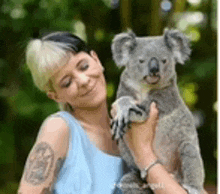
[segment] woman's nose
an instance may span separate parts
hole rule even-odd
[[[90,80],[90,78],[86,75],[83,73],[79,74],[78,74],[77,78],[77,82],[79,86],[84,86],[88,84]]]

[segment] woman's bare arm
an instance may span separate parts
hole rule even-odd
[[[65,122],[62,118],[56,117],[52,117],[45,121],[41,128],[40,132],[34,145],[26,161],[24,171],[21,179],[20,184],[18,191],[18,194],[48,194],[52,193],[53,185],[57,178],[59,172],[65,159],[66,154],[68,149],[69,137],[69,133],[68,128]]]
[[[146,179],[147,182],[149,187],[151,187],[155,194],[177,194],[175,193],[182,194],[187,194],[188,192],[174,179],[173,179],[172,175],[168,173],[162,164],[158,163],[149,169]],[[151,150],[147,149],[144,151],[143,149],[142,155],[135,155],[136,160],[138,161],[137,163],[141,169],[142,169],[150,165],[152,162],[157,160],[157,158]]]

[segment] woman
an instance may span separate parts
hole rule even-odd
[[[122,160],[116,142],[112,140],[110,129],[110,118],[107,110],[106,95],[106,84],[103,72],[103,68],[96,53],[88,49],[84,42],[77,37],[69,33],[63,32],[58,32],[47,35],[41,39],[32,40],[28,45],[26,55],[27,64],[31,71],[34,82],[39,89],[47,93],[47,96],[59,104],[62,111],[49,116],[42,125],[35,143],[28,157],[18,191],[19,194],[47,194],[51,193],[64,194],[74,193],[81,194],[92,193],[96,194],[109,193],[114,193],[117,189],[116,185],[122,176]],[[167,172],[161,164],[150,165],[157,159],[152,150],[152,143],[158,118],[158,112],[154,103],[151,106],[150,117],[146,122],[141,124],[133,123],[132,128],[125,135],[126,142],[130,149],[134,157],[138,167],[141,169],[151,166],[148,170],[147,182],[153,185],[162,183],[163,187],[154,190],[154,193],[160,194],[167,193],[187,193]],[[114,117],[114,108],[111,113]]]

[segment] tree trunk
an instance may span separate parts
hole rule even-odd
[[[124,31],[128,28],[132,28],[131,19],[131,0],[121,0],[120,10],[121,14],[120,13],[121,17],[121,25],[122,31]]]

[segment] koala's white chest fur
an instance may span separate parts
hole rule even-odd
[[[142,103],[144,100],[148,98],[148,93],[151,89],[150,87],[145,84],[133,81],[134,80],[130,80],[125,84],[129,86],[128,87],[135,91],[135,99],[136,99],[138,103]]]
[[[128,80],[128,82],[126,82],[127,87],[133,90],[134,94],[134,96],[133,96],[137,101],[140,105],[144,100],[145,102],[147,98],[148,100],[149,94],[149,93],[151,90],[156,88],[158,90],[159,88],[163,88],[170,85],[170,83],[159,84],[153,85],[149,85],[145,83],[136,82],[133,80]]]

